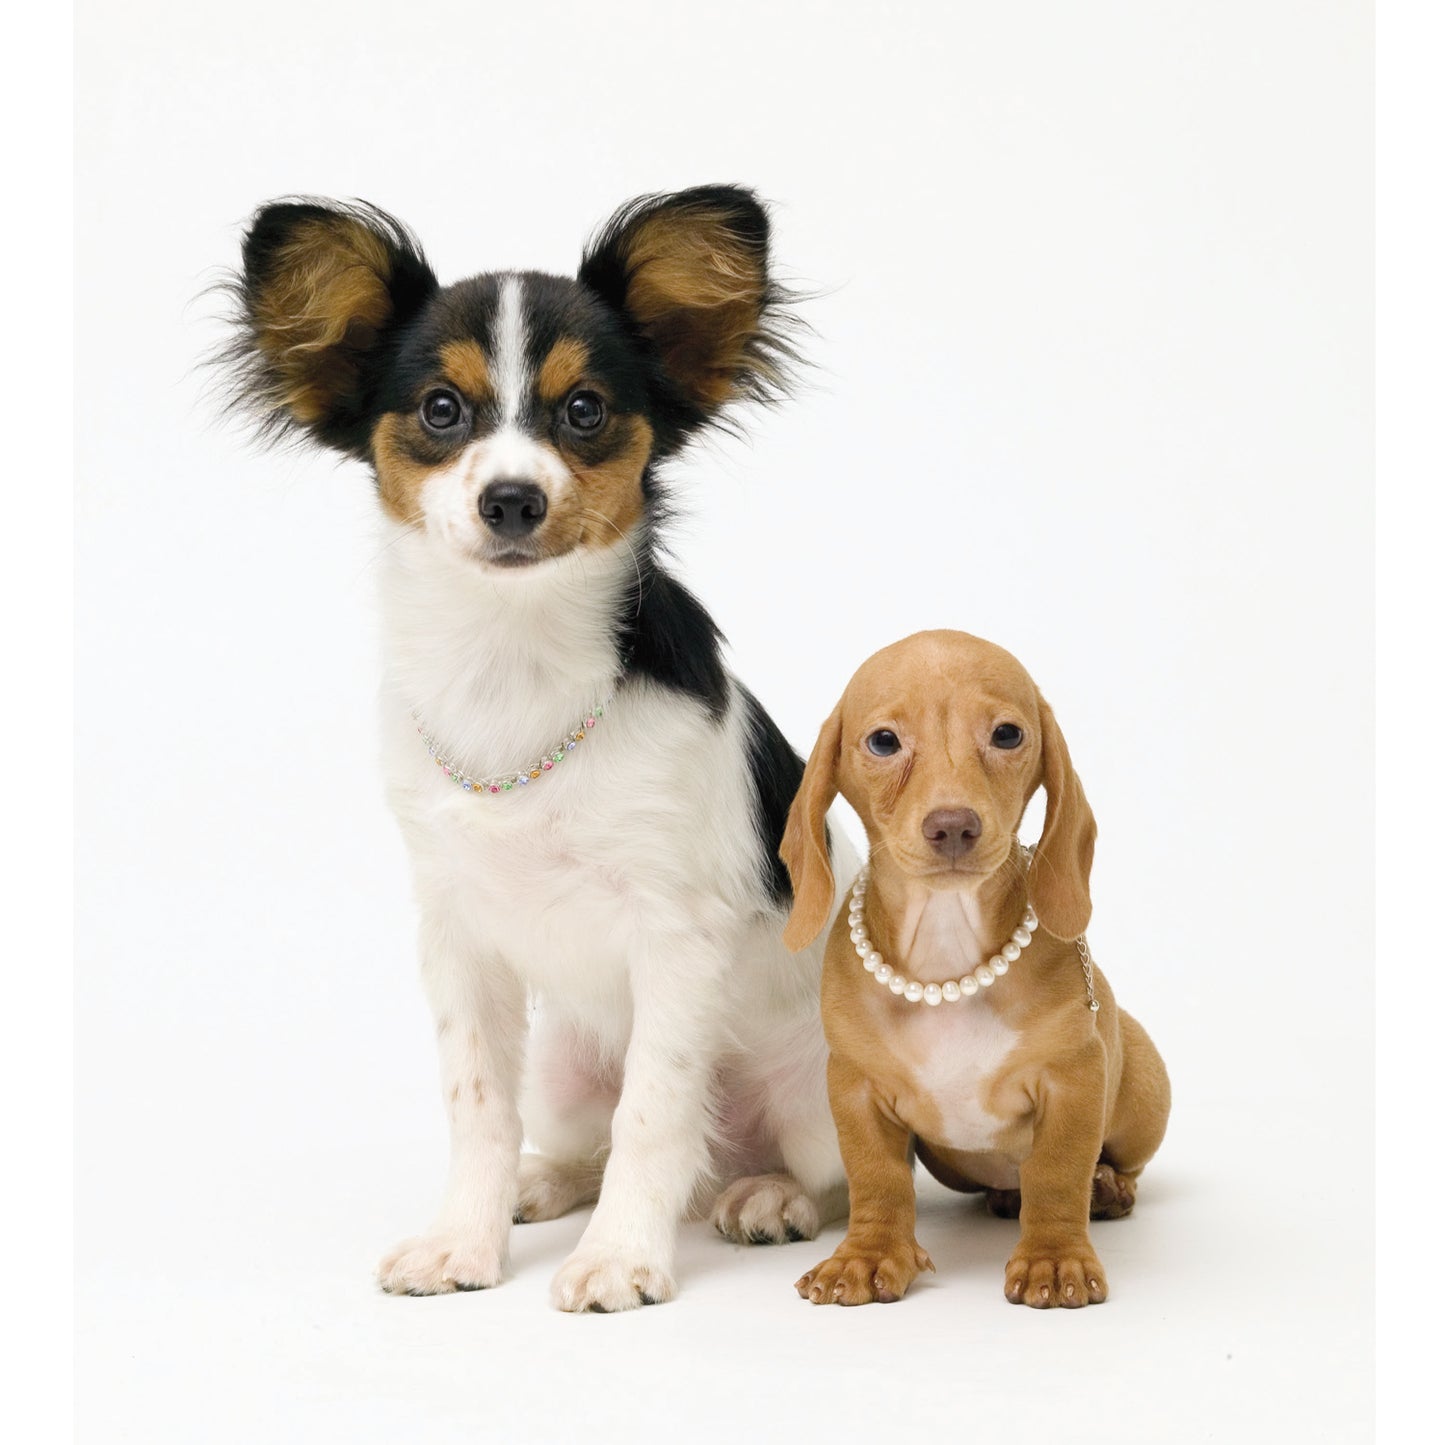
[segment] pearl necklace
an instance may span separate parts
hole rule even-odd
[[[970,973],[941,984],[913,980],[894,970],[873,946],[863,923],[863,907],[870,872],[865,864],[852,888],[849,910],[850,937],[866,971],[893,994],[913,1003],[923,1002],[935,1007],[944,1001],[954,1002],[974,996],[1003,976],[1031,943],[1033,934],[1040,925],[1032,907],[1027,905],[1022,921],[997,953]],[[1090,989],[1091,1007],[1097,1008]]]
[[[604,708],[613,701],[610,694],[604,701],[588,711],[573,730],[549,753],[529,767],[483,779],[474,779],[442,752],[434,736],[426,731],[418,710],[413,710],[411,714],[428,753],[449,778],[464,790],[480,795],[497,795],[528,785],[554,769],[585,740],[588,734],[603,717]]]

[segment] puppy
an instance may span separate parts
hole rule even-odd
[[[833,1255],[797,1281],[799,1295],[815,1303],[893,1302],[931,1261],[915,1239],[914,1151],[934,1177],[957,1191],[985,1191],[992,1212],[1021,1219],[1021,1237],[1005,1269],[1005,1298],[1040,1308],[1102,1302],[1108,1285],[1089,1238],[1089,1218],[1119,1218],[1132,1210],[1137,1176],[1161,1144],[1171,1095],[1163,1062],[1141,1026],[1117,1005],[1084,942],[1096,824],[1052,711],[1020,664],[1005,650],[964,633],[918,633],[877,653],[861,666],[820,733],[788,820],[782,848],[796,896],[784,938],[793,949],[811,945],[831,915],[834,883],[824,830],[824,812],[838,790],[863,818],[872,859],[828,937],[822,994],[830,1098],[849,1179],[849,1230]],[[1031,858],[1016,836],[1026,803],[1041,785],[1049,799],[1042,837]]]
[[[451,1168],[436,1219],[381,1261],[382,1288],[414,1296],[495,1286],[504,1278],[510,1227],[597,1202],[589,1227],[553,1282],[554,1303],[569,1311],[615,1311],[672,1298],[676,1225],[699,1190],[718,1190],[713,1222],[739,1243],[809,1238],[844,1205],[843,1173],[825,1093],[825,1050],[816,1008],[821,948],[792,957],[780,940],[791,888],[776,851],[803,765],[754,697],[726,669],[714,620],[659,561],[657,531],[665,510],[660,466],[736,401],[777,397],[789,357],[787,299],[769,273],[769,222],[750,192],[721,185],[637,200],[621,208],[586,251],[576,278],[506,271],[440,286],[415,239],[398,221],[367,205],[293,200],[262,207],[245,235],[234,341],[226,353],[238,401],[269,435],[297,435],[360,461],[372,474],[387,544],[380,561],[385,658],[381,711],[388,793],[408,846],[419,913],[421,973],[434,1013],[451,1139]],[[519,1161],[524,1127],[539,1152]]]

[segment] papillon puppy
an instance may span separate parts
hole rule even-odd
[[[576,278],[507,270],[441,286],[408,229],[371,205],[291,199],[262,207],[244,238],[234,333],[223,357],[237,402],[267,435],[298,435],[356,459],[371,472],[388,541],[380,563],[385,662],[380,705],[388,795],[407,842],[419,915],[421,975],[434,1013],[451,1147],[443,1204],[430,1226],[382,1259],[381,1287],[410,1295],[493,1287],[504,1279],[510,1227],[597,1204],[578,1246],[553,1280],[553,1302],[566,1311],[616,1311],[672,1298],[678,1221],[708,1200],[717,1230],[738,1243],[808,1239],[846,1207],[846,1186],[827,1094],[818,1000],[822,943],[793,956],[780,941],[792,894],[777,848],[803,765],[759,703],[727,669],[713,618],[659,560],[663,464],[737,402],[778,397],[792,353],[788,298],[770,274],[768,217],[750,191],[713,185],[627,203],[587,247]],[[833,871],[846,882],[854,866],[840,855]]]

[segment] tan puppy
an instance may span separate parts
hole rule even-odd
[[[1164,1064],[1142,1027],[1118,1006],[1081,940],[1092,911],[1088,883],[1097,828],[1052,711],[1015,657],[967,633],[938,631],[916,634],[875,654],[857,671],[819,736],[788,819],[781,849],[796,895],[784,940],[797,951],[826,925],[835,895],[823,820],[839,791],[865,822],[871,858],[864,894],[839,915],[829,936],[822,988],[830,1099],[850,1183],[850,1227],[833,1256],[803,1276],[796,1289],[813,1303],[893,1302],[931,1261],[915,1239],[914,1151],[935,1178],[960,1191],[984,1191],[993,1213],[1021,1219],[1021,1236],[1005,1270],[1005,1298],[1037,1307],[1085,1305],[1106,1299],[1107,1280],[1089,1239],[1088,1219],[1122,1217],[1133,1208],[1136,1177],[1162,1142],[1171,1098]],[[1032,859],[1015,836],[1027,802],[1041,785],[1047,792],[1046,824]]]

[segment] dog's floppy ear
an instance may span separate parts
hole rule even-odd
[[[824,723],[805,768],[800,787],[790,808],[779,853],[789,871],[794,895],[793,908],[783,933],[784,944],[794,953],[811,944],[827,923],[833,909],[835,882],[828,849],[826,813],[837,792],[837,771],[840,753],[842,702]]]
[[[1043,783],[1048,797],[1044,828],[1029,872],[1029,889],[1034,908],[1043,927],[1056,937],[1072,940],[1084,933],[1091,915],[1089,881],[1097,830],[1094,815],[1086,798],[1052,709],[1040,698],[1043,762]]]
[[[370,416],[382,353],[398,327],[413,316],[438,287],[416,241],[401,223],[372,206],[312,200],[292,200],[267,204],[256,213],[244,239],[242,268],[231,287],[237,302],[236,337],[217,359],[232,370],[232,406],[253,413],[263,434],[276,435],[298,430],[329,446],[359,456],[366,456]]]
[[[769,224],[765,210],[751,191],[731,186],[704,186],[672,194],[640,197],[619,209],[587,248],[577,278],[619,311],[656,360],[666,407],[672,412],[676,440],[716,415],[729,401],[745,398],[770,400],[783,389],[785,365],[796,356],[786,337],[791,324],[784,310],[787,297],[769,275]]]

